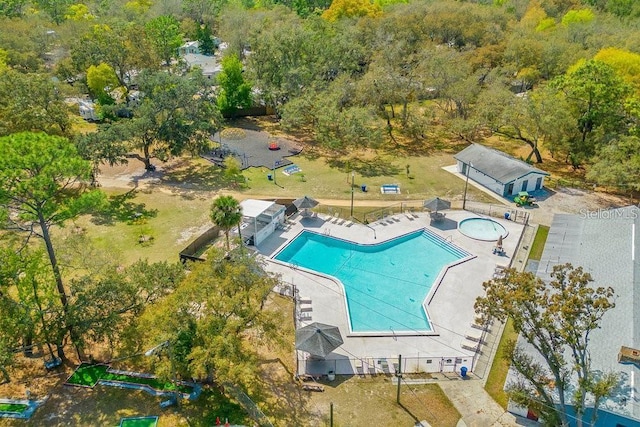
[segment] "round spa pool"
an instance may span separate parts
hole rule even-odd
[[[466,236],[474,239],[486,241],[496,241],[501,235],[504,239],[508,234],[508,233],[504,226],[493,220],[486,218],[470,218],[464,220],[459,223],[458,228],[459,231]]]

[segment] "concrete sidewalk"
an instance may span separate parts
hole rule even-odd
[[[540,426],[536,422],[516,416],[506,411],[488,394],[484,388],[490,368],[496,353],[498,343],[502,334],[503,326],[494,321],[494,330],[490,335],[488,344],[484,347],[487,354],[480,357],[476,366],[476,372],[484,377],[482,379],[473,374],[467,379],[443,381],[438,382],[441,388],[462,416],[457,427],[523,426]],[[537,226],[528,225],[523,232],[522,238],[514,256],[511,266],[519,271],[523,271],[537,230]]]

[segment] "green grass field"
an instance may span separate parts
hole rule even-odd
[[[5,412],[20,413],[26,410],[29,406],[25,404],[7,403],[0,403],[0,412]]]
[[[503,390],[510,363],[504,358],[506,345],[508,341],[517,339],[517,334],[513,328],[512,319],[508,319],[498,346],[485,387],[485,389],[498,404],[506,410],[508,402],[508,396]]]
[[[540,225],[537,230],[535,238],[530,250],[529,259],[536,260],[540,260],[548,235],[549,231],[549,227],[547,226]]]
[[[158,423],[158,418],[154,416],[149,417],[124,418],[121,420],[120,427],[156,427]]]
[[[104,365],[97,365],[81,364],[67,382],[69,384],[92,387],[100,380],[105,380],[125,382],[130,383],[147,385],[156,390],[163,391],[169,391],[177,389],[172,382],[163,381],[156,378],[144,378],[108,372],[108,366]],[[182,385],[177,387],[179,391],[185,393],[190,393],[193,391],[192,387]]]

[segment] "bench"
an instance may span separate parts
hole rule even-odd
[[[400,186],[397,184],[385,184],[380,187],[381,193],[384,194],[400,194]]]

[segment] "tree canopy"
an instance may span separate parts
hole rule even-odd
[[[596,410],[603,399],[610,393],[616,381],[610,376],[598,376],[591,368],[589,342],[591,333],[598,328],[604,315],[614,307],[614,290],[610,287],[595,287],[591,285],[592,277],[580,267],[574,267],[570,264],[554,265],[550,283],[546,283],[531,272],[521,273],[509,268],[502,277],[493,279],[483,284],[486,295],[478,298],[475,305],[477,314],[487,317],[495,317],[501,321],[512,320],[516,331],[536,353],[532,354],[519,344],[512,343],[508,355],[511,365],[518,373],[521,380],[508,384],[507,389],[510,397],[526,407],[531,407],[548,422],[555,425],[569,425],[566,405],[574,405],[578,426],[582,423],[587,397],[592,396]],[[597,414],[597,409],[593,414],[593,422]]]

